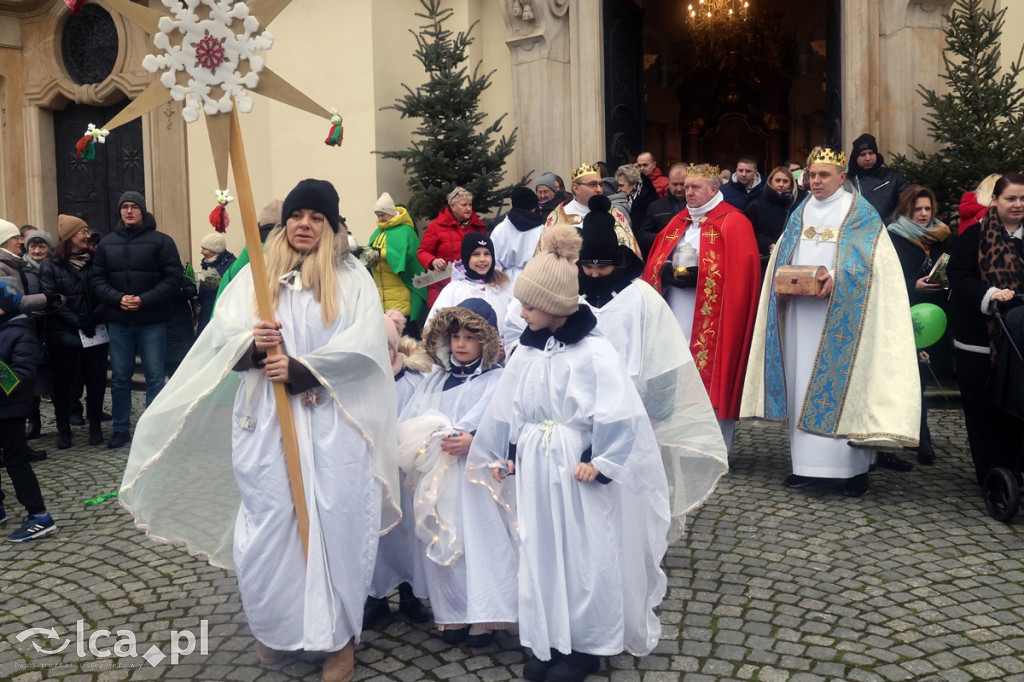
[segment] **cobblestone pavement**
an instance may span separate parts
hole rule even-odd
[[[934,410],[931,417],[939,463],[903,474],[883,470],[872,474],[870,494],[857,500],[824,490],[789,490],[780,483],[789,470],[787,448],[780,428],[741,425],[731,471],[706,506],[692,517],[686,538],[672,546],[665,560],[670,586],[660,611],[664,629],[660,645],[649,657],[614,656],[593,679],[642,682],[741,680],[808,682],[830,680],[1024,680],[1024,535],[1021,521],[1008,525],[988,519],[971,476],[960,412]],[[76,429],[74,449],[57,452],[51,418],[36,446],[50,450],[50,458],[36,469],[59,528],[56,534],[27,545],[0,544],[0,679],[24,682],[41,679],[90,680],[319,680],[318,659],[305,654],[268,669],[259,667],[233,575],[145,537],[114,501],[84,508],[83,500],[118,488],[127,449],[89,448],[84,427]],[[444,644],[426,626],[413,626],[397,617],[378,632],[367,632],[357,651],[357,680],[517,680],[524,659],[515,637],[502,637],[486,649],[473,651]],[[151,649],[169,657],[176,630],[180,649],[187,649],[187,631],[198,637],[206,623],[209,650],[151,662],[140,657]],[[79,656],[74,640],[78,620],[84,634],[113,657]],[[118,658],[130,641],[116,630],[131,629],[137,640],[137,658]],[[16,527],[19,508],[8,493],[9,520],[3,531]],[[17,640],[25,629],[54,627],[53,633]],[[65,641],[71,641],[59,655],[44,655],[33,647],[55,650]]]

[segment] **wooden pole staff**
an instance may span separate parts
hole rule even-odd
[[[232,108],[231,115],[229,147],[230,160],[234,177],[252,275],[258,312],[262,321],[274,321],[274,310],[271,303],[268,278],[258,226],[258,222],[236,105]],[[304,557],[308,558],[309,532],[309,521],[296,433],[290,398],[284,383],[272,383],[280,427],[286,463],[303,549]],[[268,350],[268,355],[281,355],[281,348],[276,346]]]

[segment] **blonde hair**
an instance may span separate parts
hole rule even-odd
[[[299,270],[303,287],[312,290],[315,299],[320,303],[324,329],[332,325],[339,313],[337,298],[338,278],[335,271],[345,252],[338,247],[341,242],[326,222],[315,251],[303,254],[292,247],[287,238],[287,229],[282,229],[269,237],[264,250],[272,305],[275,310],[279,304],[283,285],[280,278],[295,269]]]

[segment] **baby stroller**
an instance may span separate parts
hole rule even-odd
[[[1024,306],[1019,305],[1003,315],[996,308],[994,316],[998,324],[995,337],[996,365],[993,370],[993,405],[1004,412],[1007,419],[1017,420],[1016,431],[1021,433],[1021,426],[1024,421],[1024,357],[1021,352],[1024,347]],[[1024,439],[1020,439],[1015,452],[1004,453],[1003,466],[993,467],[986,475],[983,486],[984,499],[988,513],[994,519],[1008,523],[1014,518],[1020,507],[1022,481],[1021,477],[1024,466]],[[1014,302],[1019,303],[1023,297],[1017,296]]]

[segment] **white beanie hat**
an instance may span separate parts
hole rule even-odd
[[[394,201],[388,192],[383,192],[374,207],[374,213],[382,213],[389,216],[395,216],[398,212]]]
[[[0,244],[2,244],[14,237],[20,236],[20,231],[18,227],[12,223],[6,220],[0,219]]]
[[[219,254],[224,252],[226,249],[226,237],[221,233],[215,231],[204,236],[201,241],[201,247]]]

